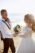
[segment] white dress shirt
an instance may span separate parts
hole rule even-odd
[[[13,38],[12,32],[11,31],[7,26],[6,24],[2,22],[2,20],[6,21],[3,19],[1,19],[0,22],[0,30],[2,34],[2,36],[4,39],[7,38]],[[10,25],[12,24],[10,23],[9,23]]]

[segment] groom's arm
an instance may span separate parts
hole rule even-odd
[[[2,32],[1,34],[2,25],[1,27],[1,21],[0,24],[0,39],[1,37]]]

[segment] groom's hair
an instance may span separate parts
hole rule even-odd
[[[2,15],[5,11],[6,12],[8,11],[6,9],[2,9],[1,12]]]

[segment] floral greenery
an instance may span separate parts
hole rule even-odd
[[[21,28],[20,25],[18,25],[15,27],[14,28],[15,33],[19,33],[19,30],[17,29]]]

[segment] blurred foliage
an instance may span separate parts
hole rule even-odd
[[[20,25],[16,25],[14,28],[14,32],[16,33],[20,33],[19,32],[21,28]]]

